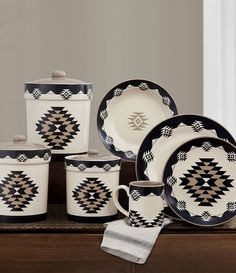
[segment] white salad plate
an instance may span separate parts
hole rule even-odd
[[[193,224],[203,226],[213,226],[221,224],[229,220],[236,215],[236,147],[229,143],[221,139],[213,138],[200,138],[189,141],[182,145],[174,152],[173,152],[166,165],[163,178],[165,185],[165,196],[168,203],[172,210],[183,219]]]
[[[100,105],[97,116],[97,125],[100,137],[107,149],[117,156],[129,160],[135,160],[140,146],[144,138],[151,129],[164,120],[169,118],[177,114],[177,109],[174,101],[167,91],[158,85],[152,82],[144,80],[131,80],[119,84],[110,90],[103,99]]]
[[[213,137],[223,139],[235,145],[235,140],[227,130],[215,121],[203,116],[195,115],[189,115],[181,115],[175,116],[164,121],[159,124],[150,131],[145,138],[142,143],[139,150],[136,162],[136,172],[138,180],[143,180],[162,181],[166,163],[173,152],[181,145],[190,140],[201,137]],[[177,217],[170,208],[166,207],[165,210],[165,214],[172,217]]]

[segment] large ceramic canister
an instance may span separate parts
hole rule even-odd
[[[5,143],[0,143],[0,221],[5,222],[11,222],[15,223],[40,221],[45,219],[47,215],[48,178],[49,168],[49,164],[51,157],[51,153],[50,149],[40,144],[35,144],[27,142],[24,136],[18,136],[14,138],[13,142]]]
[[[86,153],[88,150],[89,128],[90,118],[90,107],[92,96],[92,84],[78,80],[67,78],[65,76],[65,72],[61,71],[54,71],[51,78],[47,79],[43,79],[25,83],[25,93],[27,116],[27,128],[28,140],[34,142],[44,144],[51,148],[53,154],[77,154]]]
[[[88,155],[68,156],[65,159],[66,166],[67,194],[67,213],[68,219],[81,222],[98,222],[102,223],[116,219],[117,211],[112,199],[112,190],[119,185],[119,174],[121,161],[119,157],[114,156]]]

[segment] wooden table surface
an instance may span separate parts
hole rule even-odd
[[[100,250],[100,246],[104,229],[103,224],[85,224],[68,221],[66,219],[65,204],[49,205],[49,212],[47,221],[28,224],[0,224],[0,272],[3,273],[55,273],[107,273],[132,273],[151,273],[155,272],[160,273],[231,273],[236,272],[236,218],[223,225],[211,228],[203,228],[190,225],[181,221],[176,221],[163,229],[161,234],[158,239],[146,264],[142,265],[137,265],[123,260],[106,253]]]
[[[32,223],[16,224],[0,223],[0,233],[29,233],[27,232],[34,233],[80,233],[84,234],[93,233],[99,234],[103,233],[104,229],[104,224],[88,223],[81,223],[70,221],[66,219],[66,208],[65,204],[49,204],[48,211],[48,216],[46,221]],[[208,233],[212,234],[223,233],[227,234],[231,233],[236,234],[236,217],[230,221],[222,225],[217,226],[208,228],[195,226],[180,220],[176,220],[171,224],[167,226],[162,230],[162,234],[176,234],[181,233],[179,234],[196,233],[194,234]]]

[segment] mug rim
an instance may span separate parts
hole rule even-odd
[[[129,187],[132,186],[143,188],[152,187],[160,188],[158,187],[164,187],[164,183],[162,182],[157,181],[141,180],[135,180],[137,181],[132,181],[129,183]]]

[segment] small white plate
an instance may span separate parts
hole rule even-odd
[[[118,156],[124,159],[135,160],[141,143],[148,132],[159,123],[177,114],[177,108],[171,96],[160,86],[152,82],[144,80],[131,80],[122,83],[116,86],[109,91],[103,99],[98,110],[97,121],[98,131],[103,142],[109,151]]]

